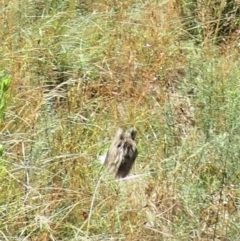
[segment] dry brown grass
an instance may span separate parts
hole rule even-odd
[[[236,45],[237,35],[220,47],[209,44],[202,47],[193,44],[186,31],[180,7],[173,1],[123,1],[119,3],[105,0],[81,5],[74,0],[64,4],[54,0],[50,4],[39,1],[29,3],[6,1],[1,2],[1,22],[5,23],[1,28],[0,36],[4,43],[0,48],[3,57],[0,61],[1,69],[12,76],[11,94],[0,137],[5,149],[0,171],[1,190],[0,195],[0,240],[34,240],[38,241],[59,240],[227,240],[237,240],[240,234],[238,228],[240,222],[238,208],[239,197],[238,184],[239,122],[238,118],[239,94],[239,50],[229,48]],[[109,146],[112,134],[118,125],[126,128],[137,126],[139,155],[132,172],[136,175],[126,181],[117,181],[98,163],[97,156]]]

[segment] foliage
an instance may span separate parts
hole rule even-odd
[[[5,110],[6,108],[7,102],[7,98],[6,93],[9,87],[11,82],[11,78],[2,74],[0,74],[0,124],[1,124],[3,119]]]
[[[239,40],[234,23],[238,22],[238,3],[229,1],[223,2],[219,10],[212,0],[202,5],[199,1],[98,1],[44,1],[34,0],[29,2],[4,1],[0,3],[1,20],[0,35],[2,40],[0,66],[3,71],[10,74],[11,78],[2,75],[4,95],[10,83],[9,96],[2,107],[5,111],[0,139],[5,151],[0,147],[0,179],[1,183],[0,202],[0,240],[169,240],[238,240],[240,220],[239,213],[239,165],[239,108],[240,104],[239,93]],[[139,154],[130,177],[125,180],[117,181],[99,164],[98,155],[107,149],[118,126],[126,128],[136,127]],[[226,14],[233,14],[225,26],[222,21]],[[217,44],[220,37],[225,38],[225,42]]]
[[[229,1],[222,0],[218,1],[198,0],[183,0],[178,3],[181,9],[183,15],[185,19],[186,30],[192,35],[192,37],[201,43],[201,41],[205,42],[212,41],[219,43],[226,40],[224,39],[229,36],[238,30],[240,19],[240,4],[238,0],[227,0]]]

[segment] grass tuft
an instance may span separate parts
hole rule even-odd
[[[0,116],[1,127],[0,140],[0,190],[0,240],[32,240],[36,241],[59,240],[195,240],[239,240],[239,179],[240,171],[238,163],[240,148],[239,129],[239,36],[236,25],[239,7],[237,3],[230,5],[221,1],[221,9],[211,3],[203,4],[186,1],[87,1],[83,3],[76,1],[56,1],[47,2],[35,0],[30,2],[4,1],[0,3],[1,21],[0,36],[3,43],[0,48],[1,87]],[[125,180],[116,180],[103,168],[98,159],[108,148],[117,127],[136,127],[139,155],[130,175]],[[229,17],[226,27],[223,21]]]

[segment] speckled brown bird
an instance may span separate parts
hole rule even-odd
[[[136,134],[136,129],[132,128],[128,130],[124,133],[122,128],[119,128],[116,133],[114,138],[107,153],[104,164],[113,175],[117,178],[122,178],[126,177],[129,173],[133,165],[138,154],[138,152],[137,147],[135,142]]]

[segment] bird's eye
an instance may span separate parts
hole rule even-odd
[[[117,146],[117,148],[120,148],[121,147],[121,143],[120,142]]]

